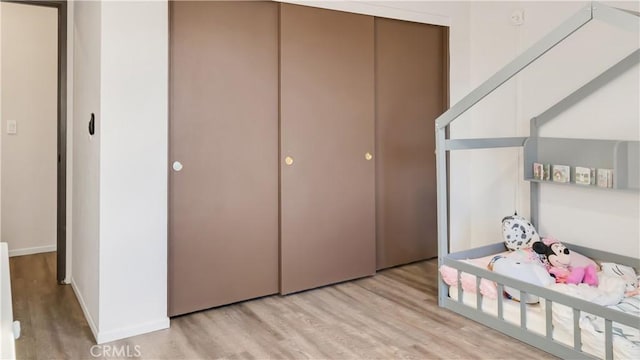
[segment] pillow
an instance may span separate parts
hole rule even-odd
[[[527,263],[534,263],[539,265],[544,266],[544,263],[540,257],[540,255],[535,252],[532,248],[526,248],[508,252],[505,256],[513,260],[522,262]]]
[[[516,215],[513,215],[503,218],[502,225],[503,238],[506,246],[509,250],[518,250],[524,248],[529,248],[533,242],[541,240],[533,225],[524,217]]]
[[[442,276],[443,281],[448,285],[452,287],[457,287],[458,274],[458,270],[443,264],[439,270]],[[463,291],[474,294],[477,293],[476,284],[476,276],[462,271],[460,275]],[[491,299],[496,299],[497,297],[496,285],[492,281],[482,278],[480,285],[480,292],[482,295]],[[473,264],[472,260],[461,260],[465,263]]]
[[[583,255],[578,253],[575,251],[570,249],[570,265],[573,267],[584,267],[593,266],[597,269],[599,268],[598,267],[597,263],[593,260]]]
[[[533,262],[524,262],[508,257],[496,257],[492,264],[492,270],[497,273],[525,282],[538,286],[545,287],[555,283],[554,278],[550,276],[546,269],[540,264]],[[521,301],[520,291],[511,287],[505,286],[504,291],[513,299]],[[532,294],[527,294],[527,297],[523,301],[527,303],[539,303],[539,297]]]

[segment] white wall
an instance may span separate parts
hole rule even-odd
[[[502,149],[498,150],[479,150],[471,151],[469,160],[471,168],[468,181],[471,188],[471,195],[467,200],[472,231],[471,236],[463,243],[458,244],[460,249],[500,241],[501,235],[497,239],[494,235],[500,228],[500,222],[503,217],[516,211],[523,213],[517,204],[516,190],[514,184],[520,174],[518,160],[519,149]],[[509,23],[510,11],[517,8],[497,2],[480,2],[471,4],[471,81],[474,87],[480,84],[518,54],[518,28]],[[469,126],[472,138],[486,137],[515,136],[516,131],[517,103],[516,94],[518,85],[516,81],[510,81],[479,103],[470,113],[471,117]],[[453,137],[461,137],[455,133]]]
[[[167,306],[167,217],[168,81],[168,5],[166,1],[143,2],[108,2],[102,2],[102,61],[101,66],[102,102],[100,182],[100,329],[98,343],[168,327]]]
[[[638,34],[632,34],[594,21],[547,54],[477,106],[472,112],[472,129],[474,137],[493,136],[529,136],[529,119],[540,113],[633,51],[639,44]],[[638,193],[632,193],[543,185],[541,193],[539,232],[546,236],[552,236],[564,241],[619,253],[640,255],[640,218]],[[476,86],[584,6],[587,2],[497,2],[493,3],[473,3],[471,10],[471,62],[472,84]],[[500,219],[516,210],[523,215],[529,215],[529,184],[523,181],[521,149],[475,151],[471,158],[472,188],[469,203],[473,233],[466,246],[473,246],[500,241]],[[639,140],[640,109],[639,73],[638,66],[542,128],[541,136],[607,139]],[[508,21],[510,13],[517,8],[525,11],[525,23],[521,26],[513,26]],[[611,5],[638,10],[638,3],[624,2]]]
[[[578,188],[572,188],[567,191],[548,185],[542,189],[540,215],[542,234],[550,234],[565,241],[632,256],[640,257],[640,193],[596,191],[582,191]],[[542,129],[542,136],[631,140],[640,140],[640,66],[635,67]],[[563,96],[563,90],[572,89],[596,76],[640,46],[640,35],[628,33],[600,23],[593,23],[565,48],[550,54],[549,62],[540,65],[543,71],[552,79],[556,77],[567,77],[565,81],[551,91],[541,91],[535,101],[525,103],[523,114],[535,114]],[[522,97],[527,97],[539,87],[541,79],[532,75],[523,78],[526,90]],[[640,11],[640,2],[624,2],[610,5]],[[546,15],[533,6],[531,13],[541,18]],[[579,58],[575,61],[568,61],[577,54]],[[565,73],[573,73],[576,77],[568,77]]]
[[[167,188],[168,112],[168,6],[166,1],[139,2],[74,2],[75,36],[74,81],[73,248],[72,281],[98,344],[168,327],[167,306]],[[90,112],[96,113],[96,135],[89,139],[87,127]]]
[[[1,46],[2,50],[2,91],[1,132],[2,158],[1,163],[2,191],[2,241],[8,242],[11,256],[56,250],[57,177],[57,12],[55,8],[8,3],[2,3],[2,17],[0,23],[2,30]],[[17,135],[7,134],[7,123],[10,119],[17,121]]]
[[[94,335],[99,331],[99,283],[100,261],[99,215],[100,211],[99,194],[101,123],[101,78],[100,74],[101,52],[101,2],[85,1],[78,1],[68,4],[73,6],[74,39],[73,128],[73,151],[69,155],[73,160],[73,183],[72,187],[73,205],[72,212],[73,216],[72,231],[73,244],[71,282]],[[90,138],[88,134],[88,123],[91,112],[96,114],[96,135]]]

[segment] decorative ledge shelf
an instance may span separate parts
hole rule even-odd
[[[606,187],[602,187],[595,185],[588,185],[575,183],[574,181],[568,182],[562,183],[564,182],[558,182],[550,180],[540,180],[532,178],[524,178],[525,181],[537,183],[542,184],[548,184],[566,186],[590,189],[623,192],[638,192],[638,189],[624,188],[615,188],[617,187],[610,188]],[[615,187],[615,180],[614,185]]]
[[[640,141],[632,141],[586,139],[531,137],[524,142],[524,180],[539,183],[550,183],[560,185],[571,185],[586,188],[594,188],[606,190],[617,190],[640,191]],[[575,170],[577,166],[600,169],[613,169],[613,188],[607,188],[594,185],[575,184]],[[533,177],[533,166],[534,162],[553,165],[566,165],[571,167],[570,182],[566,183],[552,181],[538,180]]]

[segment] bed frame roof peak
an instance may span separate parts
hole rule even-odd
[[[640,28],[640,13],[633,11],[616,8],[597,2],[591,2],[566,20],[528,49],[514,59],[436,119],[436,130],[444,128],[484,98],[547,52],[586,24],[595,19],[603,21],[612,25],[631,32],[638,32]]]

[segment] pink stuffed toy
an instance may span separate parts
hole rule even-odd
[[[554,242],[548,245],[540,241],[533,243],[532,248],[537,253],[545,256],[547,261],[547,271],[556,279],[556,283],[561,283],[574,284],[585,283],[592,286],[598,286],[598,280],[595,265],[589,265],[585,267],[571,266],[571,258],[569,249],[559,242]]]

